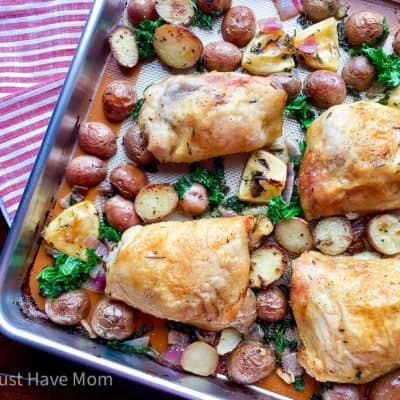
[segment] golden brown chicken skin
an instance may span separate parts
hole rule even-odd
[[[191,324],[206,330],[220,330],[232,324],[238,316],[246,295],[249,277],[250,262],[248,236],[253,226],[253,217],[241,217],[205,219],[193,221],[172,221],[133,227],[125,232],[119,247],[108,265],[106,293],[113,299],[120,300],[146,313],[159,317]]]
[[[307,134],[307,147],[299,173],[299,192],[302,206],[307,219],[315,219],[323,216],[338,215],[353,212],[362,214],[378,211],[392,210],[400,207],[400,111],[377,103],[361,101],[332,107],[314,121]]]
[[[303,346],[298,353],[298,360],[308,374],[322,382],[330,381],[334,382],[359,384],[368,382],[400,366],[399,348],[400,343],[400,259],[393,258],[369,260],[362,260],[349,256],[328,256],[315,252],[308,252],[303,254],[293,262],[293,270],[291,294],[291,304]]]
[[[238,73],[224,73],[214,72],[204,74],[171,76],[160,83],[151,86],[144,94],[145,101],[140,114],[138,122],[141,130],[148,139],[148,149],[158,161],[179,163],[198,161],[218,156],[252,151],[270,144],[281,134],[283,111],[287,96],[285,91],[270,78],[250,76]]]

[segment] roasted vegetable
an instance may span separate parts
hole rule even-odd
[[[316,114],[311,107],[308,97],[305,95],[299,95],[292,100],[286,105],[285,110],[285,115],[295,118],[299,123],[303,129],[303,130],[307,130],[311,125],[317,115]]]
[[[81,287],[83,283],[88,277],[91,270],[98,262],[98,258],[95,253],[95,249],[91,248],[86,250],[86,257],[87,261],[83,261],[73,256],[69,256],[62,253],[58,253],[53,256],[54,260],[54,264],[51,266],[46,266],[37,276],[40,292],[42,296],[53,298],[62,293],[77,289]]]
[[[139,51],[139,59],[141,60],[152,57],[156,55],[153,45],[153,37],[155,32],[157,28],[165,23],[161,19],[155,20],[146,19],[140,22],[138,26],[135,29],[135,36]]]
[[[279,196],[282,192],[286,182],[287,169],[286,165],[281,160],[265,150],[258,150],[251,155],[246,164],[241,180],[238,196],[240,200],[257,204],[265,204],[274,197]]]
[[[120,66],[127,68],[133,68],[137,63],[139,59],[139,53],[134,33],[131,29],[125,26],[116,26],[111,32],[109,36],[109,43],[112,54],[115,59]]]

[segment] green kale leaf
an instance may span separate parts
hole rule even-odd
[[[291,117],[295,118],[300,124],[303,130],[307,130],[311,125],[317,115],[312,109],[308,97],[303,94],[297,96],[288,103],[285,108],[285,115]]]
[[[135,38],[138,46],[139,52],[139,59],[142,60],[156,55],[153,45],[153,37],[156,29],[165,23],[161,19],[155,20],[150,20],[146,19],[141,22],[134,30],[135,34]]]
[[[289,205],[286,203],[282,196],[277,196],[271,199],[268,204],[268,208],[267,215],[273,224],[277,224],[280,220],[285,219],[289,219],[298,216],[302,214],[302,209],[300,203],[297,186],[294,186],[293,194]]]
[[[40,292],[43,296],[53,298],[62,293],[77,289],[81,287],[84,281],[88,278],[90,270],[97,264],[99,258],[95,253],[95,248],[86,249],[87,261],[83,261],[75,257],[60,253],[54,255],[54,262],[53,266],[46,266],[37,276]]]

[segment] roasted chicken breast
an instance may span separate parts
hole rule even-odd
[[[281,134],[283,111],[287,95],[285,91],[270,78],[250,76],[238,73],[224,73],[215,72],[205,74],[172,76],[157,84],[153,85],[146,90],[144,95],[145,101],[140,113],[138,122],[141,129],[148,138],[148,149],[159,162],[194,162],[218,156],[251,151],[261,148],[271,143]]]
[[[339,215],[351,212],[364,213],[389,210],[400,208],[400,110],[395,109],[372,102],[361,101],[350,104],[345,104],[332,107],[314,121],[307,134],[307,147],[299,173],[299,192],[302,206],[307,219],[314,219],[322,216]]]
[[[115,254],[113,254],[107,268],[107,281],[106,292],[111,298],[122,301],[146,313],[159,317],[191,324],[207,330],[220,330],[233,324],[240,313],[246,294],[249,278],[250,261],[248,236],[253,226],[253,217],[241,217],[205,219],[185,222],[179,221],[162,222],[145,226],[135,226],[126,231]]]
[[[347,256],[326,256],[314,251],[303,254],[293,262],[293,270],[291,294],[291,303],[303,347],[298,354],[299,362],[311,376],[322,382],[328,381],[359,384],[368,382],[400,366],[400,359],[398,351],[400,340],[400,259],[393,258],[369,260],[362,260]]]

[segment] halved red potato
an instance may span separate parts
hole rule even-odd
[[[275,227],[275,237],[279,244],[283,247],[288,251],[292,253],[299,254],[303,252],[311,249],[313,245],[313,239],[311,231],[307,222],[300,218],[295,217],[295,218],[281,220]]]
[[[173,212],[177,207],[179,199],[175,190],[170,184],[162,183],[157,184],[150,184],[145,186],[140,190],[135,199],[135,209],[138,215],[147,223],[160,221],[161,220]]]
[[[167,22],[173,24],[178,24],[189,25],[194,16],[194,9],[191,0],[157,0],[155,4],[156,11],[161,18]]]
[[[198,341],[193,343],[186,347],[183,353],[181,361],[181,365],[184,370],[200,376],[208,376],[213,374],[216,370],[218,363],[219,358],[217,352],[215,348],[206,343],[201,341]]]
[[[139,53],[134,33],[131,29],[125,26],[116,26],[111,32],[109,38],[109,43],[113,56],[119,65],[123,67],[129,68],[133,68],[137,63],[139,59]]]
[[[193,67],[200,58],[203,51],[203,44],[199,38],[183,26],[169,24],[165,24],[156,29],[153,39],[153,45],[156,53],[162,62],[170,67],[180,69],[185,69]]]
[[[351,226],[348,220],[343,217],[329,217],[319,221],[314,230],[314,242],[316,247],[323,253],[329,255],[339,255],[346,251],[352,242],[353,238]]]
[[[283,250],[274,245],[264,245],[264,246],[256,250],[251,253],[251,263],[249,279],[249,287],[259,289],[264,288],[276,281],[282,276],[286,263],[286,256]]]
[[[368,226],[367,233],[368,241],[375,250],[386,255],[393,255],[400,252],[400,220],[398,216],[391,214],[382,214],[371,219]]]

